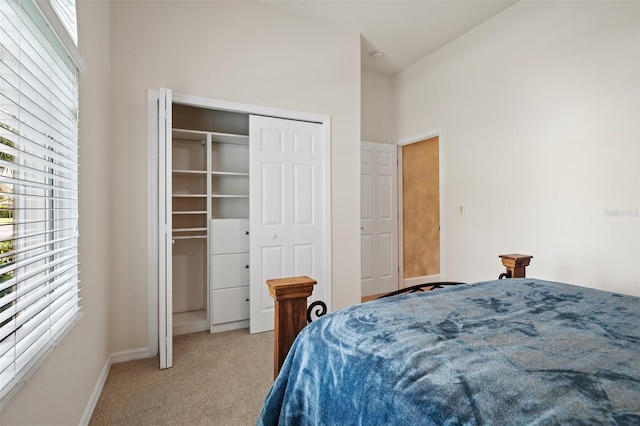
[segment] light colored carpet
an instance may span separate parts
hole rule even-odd
[[[267,393],[273,381],[273,332],[251,335],[246,329],[214,334],[203,332],[174,337],[173,368],[160,370],[158,357],[112,365],[89,425],[254,425]]]

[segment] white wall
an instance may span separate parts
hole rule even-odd
[[[392,79],[390,76],[374,72],[363,68],[361,76],[361,135],[363,141],[382,143],[392,143],[394,140],[393,123],[393,110]]]
[[[180,93],[329,115],[332,119],[332,160],[333,308],[340,308],[359,301],[360,290],[359,205],[360,77],[359,35],[324,27],[272,10],[266,3],[250,2],[112,2],[112,41],[113,101],[112,153],[114,160],[111,192],[115,202],[112,210],[113,260],[114,274],[111,291],[112,306],[110,347],[113,352],[147,346],[148,275],[147,270],[147,228],[149,215],[147,211],[147,126],[146,93],[148,88],[168,87]]]
[[[497,255],[516,252],[534,255],[528,276],[640,295],[639,169],[640,67],[639,55],[640,5],[636,2],[520,2],[394,77],[394,108],[398,140],[435,128],[444,128],[444,207],[445,278],[470,282],[494,278],[503,270]],[[455,215],[456,205],[464,205],[465,215]]]
[[[80,77],[80,129],[79,133],[80,213],[80,271],[81,304],[84,315],[76,326],[55,350],[0,415],[0,423],[4,425],[74,425],[79,423],[110,352],[107,342],[109,326],[108,306],[110,297],[110,237],[109,220],[112,201],[109,190],[111,173],[110,152],[110,62],[109,58],[110,40],[110,8],[108,2],[79,2],[79,33],[81,53],[88,66],[88,73]]]

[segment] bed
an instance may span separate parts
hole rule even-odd
[[[377,425],[584,424],[640,425],[640,298],[553,282],[524,278],[491,281],[375,300],[328,314],[306,326],[296,338],[266,399],[258,421],[258,425]]]

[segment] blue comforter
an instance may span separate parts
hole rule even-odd
[[[303,330],[294,343],[280,373],[269,392],[258,421],[258,425],[440,425],[603,424],[640,425],[640,298],[563,284],[530,279],[512,279],[480,283],[381,299],[334,312],[313,322]]]

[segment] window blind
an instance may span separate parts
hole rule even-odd
[[[50,0],[51,5],[71,38],[77,47],[77,23],[76,4],[75,0]]]
[[[78,108],[77,68],[33,0],[1,0],[0,5],[0,400],[4,399],[33,369],[79,315],[78,244],[78,185],[77,144]]]

